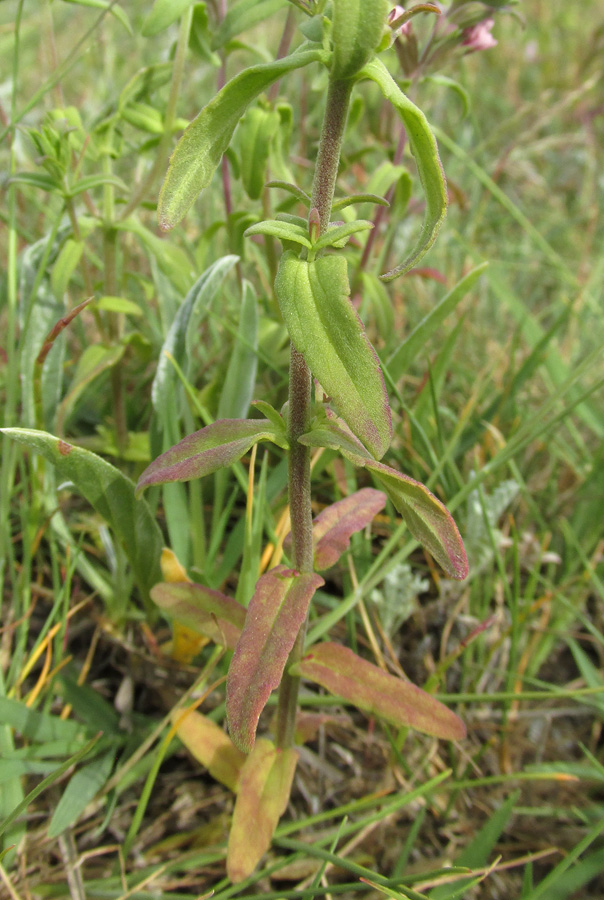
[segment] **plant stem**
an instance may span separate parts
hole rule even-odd
[[[289,498],[291,522],[293,566],[301,573],[313,572],[312,520],[310,474],[310,449],[299,443],[298,438],[309,430],[311,415],[311,374],[302,355],[291,346],[289,392]],[[321,233],[328,229],[352,86],[351,81],[330,81],[314,177],[311,204],[319,210]],[[288,674],[287,669],[302,658],[307,624],[301,628],[291,652],[281,684],[278,705],[276,742],[278,747],[285,748],[293,745],[298,692],[300,679]]]

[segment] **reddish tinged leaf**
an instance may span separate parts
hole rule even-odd
[[[365,528],[385,506],[386,498],[383,492],[370,488],[364,488],[329,506],[320,513],[313,521],[314,567],[318,572],[332,567],[349,547],[351,535]],[[286,549],[291,545],[291,533],[284,542]]]
[[[160,583],[154,586],[150,593],[151,599],[165,612],[194,630],[208,637],[216,643],[234,649],[241,635],[246,615],[246,609],[233,598],[201,585],[188,582],[181,583]]]
[[[244,752],[250,752],[253,746],[259,717],[273,689],[278,688],[290,652],[302,625],[315,590],[325,582],[315,573],[301,574],[280,564],[259,578],[249,606],[243,631],[234,653],[228,673],[226,708],[230,733],[236,745]]]
[[[316,739],[318,732],[320,728],[330,724],[336,724],[351,725],[350,720],[347,716],[325,713],[300,713],[296,718],[295,743],[300,744],[305,744]]]
[[[453,518],[442,502],[431,493],[424,485],[388,466],[375,460],[341,420],[332,419],[320,427],[299,438],[300,442],[308,446],[320,446],[338,450],[356,466],[369,468],[376,475],[417,541],[424,546],[451,577],[461,580],[468,575],[468,563],[462,539]]]
[[[344,646],[326,641],[314,647],[301,661],[290,669],[291,674],[302,676],[318,684],[357,707],[380,717],[397,727],[410,727],[442,739],[457,740],[466,737],[466,728],[461,719],[431,695],[412,684],[392,675],[363,659]]]
[[[252,420],[244,419],[222,419],[186,437],[151,463],[142,474],[137,485],[138,497],[150,485],[185,481],[205,476],[232,464],[242,457],[253,445],[262,440],[272,441],[285,449],[287,445],[284,432],[271,422],[265,419]]]
[[[298,755],[294,749],[278,750],[270,740],[259,738],[245,762],[241,771],[237,796],[227,850],[227,874],[232,883],[239,883],[251,875],[261,858],[268,849],[278,822],[288,803]]]
[[[171,719],[179,738],[194,758],[207,768],[214,778],[234,792],[238,790],[241,770],[246,760],[245,754],[238,750],[225,732],[214,722],[194,709],[189,711],[178,711],[172,714]]]

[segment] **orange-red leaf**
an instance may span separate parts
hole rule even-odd
[[[407,726],[436,737],[452,740],[463,739],[466,735],[466,728],[461,719],[431,695],[412,684],[392,675],[363,659],[344,646],[335,643],[325,642],[317,645],[296,665],[291,668],[290,673],[308,678],[361,709],[379,716],[397,727]]]

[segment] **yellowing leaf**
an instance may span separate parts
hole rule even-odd
[[[236,793],[238,788],[241,769],[246,759],[245,755],[237,749],[226,733],[213,721],[195,710],[173,712],[171,717],[178,737],[195,759],[208,769],[211,775],[218,781]]]
[[[288,803],[298,755],[294,749],[278,750],[270,740],[258,738],[240,773],[238,793],[234,811],[227,852],[227,875],[233,883],[238,883],[249,877],[270,845],[276,826]]]

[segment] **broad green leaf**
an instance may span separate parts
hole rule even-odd
[[[141,33],[144,37],[149,37],[157,34],[169,27],[174,22],[196,1],[194,0],[155,0],[152,8],[142,24]]]
[[[256,729],[260,715],[272,691],[279,686],[288,657],[303,623],[314,592],[325,582],[317,573],[301,574],[281,564],[260,577],[249,606],[242,635],[234,653],[228,672],[226,710],[230,733],[236,745],[244,752],[249,752],[254,745]]]
[[[442,739],[459,740],[466,736],[466,729],[461,719],[431,695],[411,683],[394,676],[358,656],[349,649],[336,643],[326,642],[314,646],[301,661],[290,669],[290,674],[304,677],[318,684],[362,710],[377,715],[397,727],[409,727]]]
[[[287,806],[299,753],[293,749],[280,749],[267,739],[259,738],[241,769],[237,796],[229,838],[227,853],[227,874],[232,883],[239,883],[251,875],[263,855],[269,848],[275,829]]]
[[[330,421],[298,439],[307,446],[322,446],[339,451],[355,465],[367,468],[375,474],[396,508],[402,516],[414,538],[428,550],[434,558],[451,577],[461,580],[468,575],[468,564],[463,542],[452,516],[443,504],[422,484],[373,458],[343,423]]]
[[[256,106],[248,109],[240,122],[238,134],[240,148],[241,176],[244,187],[250,199],[259,199],[266,180],[267,166],[271,142],[279,127],[280,119],[278,111]]]
[[[414,329],[397,349],[389,358],[387,364],[388,371],[394,382],[398,382],[403,375],[408,373],[411,364],[436,330],[471,289],[487,267],[489,263],[483,263],[472,270],[459,281],[455,286],[430,312]]]
[[[287,0],[238,0],[238,2],[230,3],[228,11],[219,28],[212,43],[212,49],[216,50],[221,48],[229,41],[263,21],[267,19],[280,9],[286,6]]]
[[[435,138],[422,111],[412,103],[400,89],[386,68],[379,59],[374,59],[363,67],[358,75],[359,79],[369,78],[377,83],[385,96],[396,108],[405,125],[411,149],[415,158],[419,176],[425,196],[426,208],[420,237],[412,251],[401,264],[381,277],[388,282],[403,274],[416,265],[430,248],[434,242],[445,215],[447,206],[447,195],[446,184]]]
[[[191,357],[188,345],[191,340],[189,336],[193,330],[197,335],[200,323],[207,313],[224,279],[238,261],[238,256],[228,255],[217,260],[204,272],[190,289],[175,316],[162,347],[151,393],[154,409],[165,428],[166,420],[173,406],[178,378],[170,357],[189,375],[187,364]]]
[[[246,609],[234,599],[220,592],[195,583],[187,582],[176,583],[160,582],[151,589],[150,596],[154,603],[166,613],[195,631],[204,635],[220,645],[225,645],[230,649],[234,649],[238,641],[245,622]]]
[[[371,58],[381,41],[386,25],[390,5],[388,0],[333,0],[333,28],[332,32],[333,50],[331,69],[332,80],[343,80],[355,76]]]
[[[270,235],[277,238],[282,241],[291,241],[305,247],[310,250],[312,246],[308,231],[308,226],[304,227],[298,224],[280,220],[264,220],[248,227],[244,233],[245,238],[258,234]]]
[[[185,481],[206,476],[237,461],[255,444],[262,440],[271,441],[285,449],[286,445],[285,435],[272,423],[267,420],[227,419],[218,421],[186,437],[151,463],[140,476],[136,489],[139,496],[150,485]]]
[[[208,185],[228,146],[237,125],[251,101],[274,82],[289,72],[325,58],[325,54],[319,49],[300,51],[274,62],[252,66],[235,76],[204,108],[183,134],[174,151],[158,202],[158,215],[161,227],[165,230],[172,228],[182,219],[200,192]]]
[[[390,409],[378,358],[350,301],[347,262],[343,256],[324,256],[311,263],[301,259],[288,250],[282,255],[274,288],[292,341],[297,350],[303,354],[310,369],[349,426],[377,458],[381,458],[389,447],[392,431]]]
[[[385,506],[386,498],[382,492],[371,488],[364,488],[325,508],[313,521],[314,568],[318,571],[322,571],[334,565],[350,545],[350,537],[355,533],[364,529]],[[287,550],[291,545],[291,534],[286,537],[284,544]]]
[[[171,719],[177,735],[187,749],[198,762],[208,769],[211,776],[234,792],[238,790],[241,770],[247,757],[236,747],[222,728],[213,721],[195,710],[179,710],[171,714]]]
[[[247,415],[254,391],[256,377],[258,354],[258,301],[253,287],[248,281],[244,281],[239,325],[232,353],[220,397],[218,408],[218,418],[243,418]]]
[[[55,466],[61,480],[73,482],[74,486],[106,521],[121,541],[131,564],[138,586],[146,599],[152,586],[160,580],[160,559],[163,542],[163,536],[146,502],[135,497],[133,483],[116,468],[91,452],[70,444],[44,432],[18,428],[7,428],[0,431],[12,439],[39,453]]]
[[[73,775],[61,796],[51,818],[48,828],[48,837],[52,839],[56,837],[76,822],[87,806],[106,783],[112,770],[115,756],[113,752],[109,752],[84,766]]]

